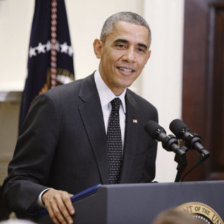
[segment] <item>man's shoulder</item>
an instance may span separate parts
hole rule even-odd
[[[147,110],[147,108],[151,110],[157,111],[156,107],[151,103],[147,100],[141,96],[132,91],[133,90],[127,89],[127,98],[128,96],[129,100],[134,101],[134,102],[137,106],[141,108],[146,108]]]
[[[44,93],[47,96],[51,98],[59,97],[57,98],[71,97],[72,95],[75,96],[79,94],[80,88],[81,86],[86,84],[87,85],[92,81],[93,77],[92,76],[94,75],[90,75],[86,77],[85,78],[76,80],[70,83],[58,86]]]
[[[47,104],[51,105],[53,103],[56,107],[63,108],[67,106],[74,105],[74,103],[78,105],[81,101],[79,96],[80,96],[81,89],[85,89],[85,92],[91,92],[91,86],[89,89],[89,86],[93,85],[93,81],[91,80],[94,80],[92,75],[91,75],[82,79],[76,80],[70,83],[58,86],[43,93],[39,96],[37,97],[33,103],[34,104],[41,104],[45,105]]]

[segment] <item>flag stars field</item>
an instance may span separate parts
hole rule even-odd
[[[30,47],[29,52],[29,57],[37,56],[39,54],[44,53],[42,54],[49,52],[54,46],[56,49],[56,51],[67,54],[68,55],[72,57],[73,55],[73,51],[72,46],[68,45],[67,42],[65,42],[62,44],[61,44],[57,42],[53,47],[50,41],[49,41],[45,44],[44,44],[40,42],[38,44],[36,47]]]

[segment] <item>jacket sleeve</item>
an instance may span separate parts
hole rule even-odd
[[[10,208],[20,217],[25,217],[34,215],[38,210],[37,200],[40,192],[46,189],[48,182],[47,182],[58,139],[59,131],[59,117],[53,101],[46,95],[42,94],[32,105],[26,118],[20,135],[17,142],[13,158],[8,167],[8,176],[5,181],[3,186],[4,196]]]

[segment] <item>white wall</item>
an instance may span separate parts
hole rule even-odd
[[[184,0],[145,0],[144,11],[145,17],[150,25],[152,30],[152,44],[151,49],[152,51],[151,58],[144,71],[142,78],[142,95],[156,106],[159,112],[159,123],[170,135],[169,125],[172,120],[176,118],[180,118],[181,114],[182,70],[183,28]],[[157,170],[156,181],[172,181],[175,179],[176,169],[176,163],[172,161],[174,157],[172,152],[168,152],[163,149],[159,143],[157,166]]]
[[[0,1],[0,65],[0,91],[5,90],[22,90],[26,73],[28,46],[32,16],[33,14],[33,0],[21,0],[17,1],[13,0],[8,0],[4,1]]]
[[[82,78],[93,72],[97,68],[98,62],[93,52],[92,45],[94,38],[99,37],[100,31],[104,20],[113,13],[120,11],[133,11],[145,16],[152,29],[153,38],[151,58],[143,74],[134,86],[135,90],[146,98],[156,106],[159,110],[160,124],[168,130],[168,125],[171,120],[180,116],[181,100],[181,86],[182,52],[183,6],[183,0],[113,0],[109,1],[103,0],[66,0],[67,12],[69,21],[71,38],[74,51],[74,61],[76,74],[76,78]],[[2,91],[22,91],[27,73],[26,69],[28,46],[31,25],[34,8],[34,0],[2,0],[0,3],[0,31],[0,99]],[[1,114],[0,121],[1,126],[0,139],[0,154],[3,150],[12,153],[16,140],[17,120],[19,103],[16,110],[14,106],[0,105]],[[172,153],[166,153],[163,149],[159,149],[157,165],[157,174],[156,179],[159,181],[174,181],[176,163],[173,162]],[[14,118],[10,119],[6,114],[10,114],[10,110],[15,110]],[[2,131],[4,128],[4,135]]]

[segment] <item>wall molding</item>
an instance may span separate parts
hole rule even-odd
[[[20,91],[0,91],[0,102],[20,102],[21,100],[22,92]]]

